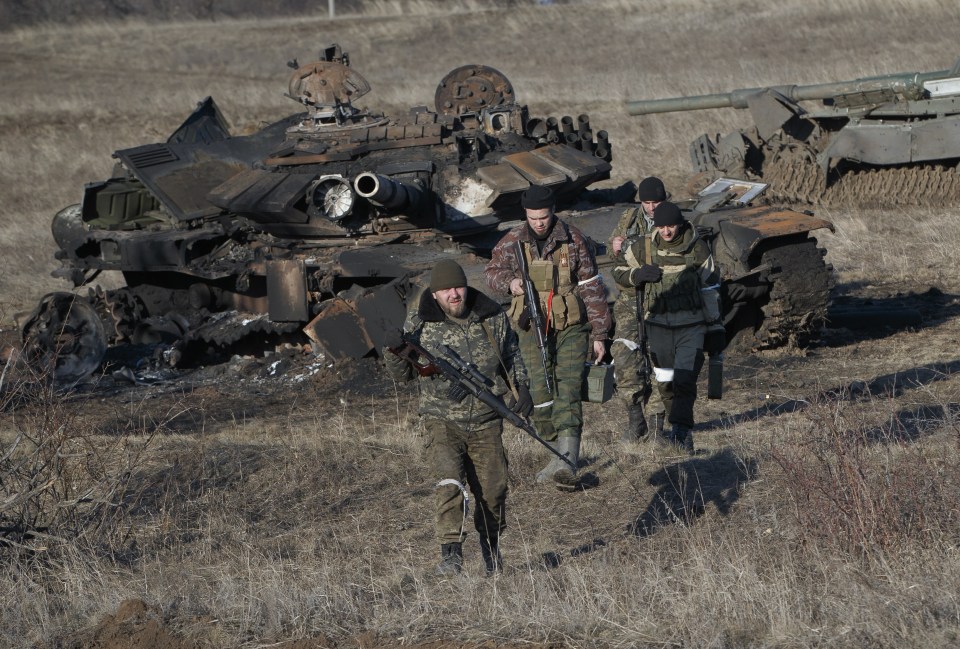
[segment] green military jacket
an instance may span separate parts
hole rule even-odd
[[[443,357],[440,345],[447,345],[461,358],[493,381],[492,391],[501,397],[509,390],[504,374],[509,371],[515,385],[527,384],[527,375],[519,351],[516,335],[508,323],[506,315],[500,304],[475,289],[467,288],[467,316],[460,321],[449,318],[440,307],[428,289],[423,292],[415,309],[411,310],[404,325],[404,331],[432,354]],[[499,416],[488,406],[470,395],[458,402],[451,399],[449,392],[452,384],[438,374],[420,379],[419,411],[421,415],[448,420],[467,430],[476,430],[484,427]],[[384,359],[388,372],[398,381],[413,380],[417,375],[410,363],[390,352],[385,352]],[[491,337],[498,347],[493,347]]]
[[[632,270],[650,262],[660,267],[663,272],[662,280],[644,284],[646,313],[644,319],[647,323],[669,327],[678,327],[698,324],[715,325],[721,321],[719,290],[720,277],[708,245],[699,235],[695,227],[688,224],[674,241],[669,242],[663,241],[656,230],[650,237],[648,260],[643,237],[631,245],[625,256],[626,266],[620,266],[614,269],[614,278],[621,286],[632,286]]]

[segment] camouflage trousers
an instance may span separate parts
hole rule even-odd
[[[655,368],[672,372],[671,380],[667,380],[662,376],[657,384],[668,422],[690,428],[694,426],[694,405],[697,394],[697,379],[704,363],[704,358],[702,349],[706,328],[703,324],[675,328],[671,328],[648,324],[647,329],[652,361]]]
[[[640,337],[635,294],[634,289],[623,289],[614,304],[613,312],[615,324],[615,331],[610,351],[614,361],[614,368],[618,398],[628,407],[636,405],[642,405],[646,412],[663,413],[663,406],[660,400],[656,379],[651,375],[649,385],[645,385],[641,375],[642,360],[638,345]]]
[[[489,539],[497,539],[506,525],[505,508],[508,464],[502,441],[502,421],[498,419],[481,429],[470,432],[447,420],[428,418],[424,422],[426,437],[425,455],[434,483],[452,478],[469,489],[473,496],[473,521],[478,534]],[[464,494],[457,485],[447,484],[436,487],[436,510],[435,529],[439,544],[463,542],[467,523],[464,516]]]
[[[583,419],[581,397],[588,350],[590,328],[585,324],[568,327],[560,332],[554,331],[548,337],[547,369],[553,384],[553,393],[548,393],[541,358],[535,335],[532,331],[518,331],[520,352],[526,368],[530,383],[530,390],[534,406],[532,421],[540,435],[547,441],[555,441],[559,436],[570,437],[579,437],[582,431]]]

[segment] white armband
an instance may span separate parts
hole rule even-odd
[[[587,284],[598,280],[602,280],[602,275],[598,274],[586,280],[580,281],[578,282],[578,286],[582,286]]]

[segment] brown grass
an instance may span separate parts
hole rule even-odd
[[[39,504],[47,511],[93,485],[112,485],[109,527],[76,520],[49,532],[65,541],[22,539],[0,549],[0,645],[64,646],[70,633],[89,627],[127,598],[140,597],[159,608],[168,627],[202,647],[255,647],[295,639],[327,637],[347,643],[369,631],[400,645],[440,639],[588,646],[806,647],[947,647],[958,643],[960,449],[958,442],[957,326],[949,317],[924,330],[830,342],[800,358],[776,353],[729,361],[725,401],[698,404],[700,456],[673,458],[649,446],[621,450],[615,441],[624,416],[614,403],[589,407],[584,450],[599,486],[571,495],[547,492],[531,481],[544,457],[515,430],[506,434],[512,474],[505,575],[482,579],[474,538],[467,542],[467,575],[449,582],[432,577],[431,487],[422,461],[413,394],[370,371],[363,388],[336,393],[320,380],[273,388],[228,376],[181,396],[156,385],[119,396],[53,395],[2,413],[0,450],[53,411],[66,427],[65,450],[81,439],[99,463],[77,466],[61,497]],[[611,134],[616,166],[611,184],[657,172],[679,189],[688,175],[687,144],[696,135],[745,125],[747,117],[733,110],[628,118],[621,102],[774,83],[811,83],[891,72],[949,68],[960,21],[954,2],[918,0],[780,2],[671,0],[657,4],[610,1],[443,14],[428,2],[376,5],[366,17],[148,25],[131,23],[22,29],[0,34],[0,78],[6,98],[0,105],[0,196],[6,212],[0,250],[7,264],[0,280],[0,311],[5,321],[55,287],[49,219],[56,210],[78,199],[83,183],[109,174],[112,150],[164,138],[203,96],[212,93],[236,129],[245,130],[296,109],[283,97],[286,59],[306,60],[328,42],[339,41],[375,89],[362,103],[386,109],[431,102],[437,81],[450,69],[473,61],[492,65],[507,74],[533,113],[588,114]],[[837,234],[822,234],[842,292],[958,291],[956,255],[960,209],[820,212],[837,224]]]

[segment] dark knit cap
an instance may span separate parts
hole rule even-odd
[[[667,200],[667,194],[663,183],[658,177],[647,177],[640,182],[637,192],[637,197],[640,202],[661,202]]]
[[[663,226],[668,226],[679,225],[685,222],[685,220],[680,209],[676,204],[669,202],[663,202],[654,209],[653,218],[653,224],[658,227]]]
[[[438,262],[432,270],[430,280],[430,291],[435,292],[446,289],[462,287],[467,287],[467,279],[463,269],[457,262],[449,259],[445,259]]]
[[[532,185],[521,195],[521,203],[523,208],[528,209],[537,209],[552,208],[555,203],[554,192],[548,187],[537,185]]]

